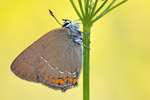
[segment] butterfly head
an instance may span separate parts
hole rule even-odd
[[[62,27],[69,28],[72,24],[72,22],[71,21],[66,19],[63,19],[61,20],[65,21],[63,25],[62,26]]]
[[[62,20],[65,21],[63,25],[62,26],[62,27],[69,28],[72,30],[72,29],[76,29],[74,30],[79,29],[79,26],[77,22],[75,20],[73,25],[72,22],[70,20],[64,19]]]

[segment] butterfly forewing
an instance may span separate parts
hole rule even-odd
[[[23,79],[30,81],[40,82],[38,78],[37,74],[35,70],[35,66],[37,61],[37,59],[41,54],[43,51],[47,46],[47,44],[48,46],[50,41],[50,44],[53,40],[57,40],[58,35],[57,32],[56,33],[55,35],[55,31],[59,31],[58,30],[60,29],[56,29],[54,30],[53,30],[49,32],[43,36],[39,39],[26,49],[15,59],[11,65],[11,70],[18,76]]]
[[[41,46],[40,45],[40,41],[38,40],[20,54],[13,62],[11,66],[11,70],[18,76],[23,79],[30,81],[40,82],[39,81],[39,80],[36,74],[35,69],[35,62],[38,56],[41,54],[42,50]]]

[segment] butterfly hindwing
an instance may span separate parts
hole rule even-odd
[[[39,75],[40,80],[45,84],[56,89],[61,89],[64,91],[68,88],[77,85],[78,73],[79,75],[81,70],[82,64],[82,49],[80,45],[75,43],[71,41],[72,37],[68,34],[68,30],[66,29],[62,29],[60,33],[59,37],[57,37],[57,41],[53,41],[51,44],[49,41],[49,45],[44,50],[42,53],[41,57],[39,59],[37,66],[37,72]],[[49,52],[50,51],[52,52]]]

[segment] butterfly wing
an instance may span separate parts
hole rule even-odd
[[[82,65],[82,49],[80,45],[73,42],[72,40],[72,36],[68,34],[68,29],[64,28],[60,28],[49,32],[35,42],[20,54],[14,61],[11,66],[11,70],[18,76],[21,78],[29,81],[40,82],[50,87],[57,89],[62,89],[62,91],[65,91],[66,89],[71,87],[77,85],[78,75],[80,73]]]
[[[42,50],[42,49],[40,45],[40,41],[37,41],[34,43],[20,54],[13,62],[11,66],[11,70],[19,77],[26,80],[30,81],[39,82],[39,80],[36,74],[35,69],[35,62],[38,56],[41,54]]]
[[[47,42],[53,42],[51,41],[56,40],[58,34],[56,33],[55,35],[55,31],[59,31],[58,30],[60,29],[56,29],[54,30],[49,32],[43,36],[39,39],[26,49],[15,59],[11,65],[11,69],[17,76],[21,78],[29,81],[40,82],[36,72],[35,69],[35,67],[37,59],[41,54],[45,48],[49,43]],[[42,45],[42,41],[43,43],[45,45]]]
[[[77,44],[72,41],[72,36],[68,34],[68,29],[64,28],[63,28],[58,31],[54,33],[57,34],[59,34],[56,40],[51,41],[51,38],[50,37],[48,41],[50,41],[48,46],[44,50],[39,58],[37,62],[36,69],[38,76],[42,83],[47,85],[55,89],[61,89],[62,91],[66,91],[65,90],[72,87],[73,86],[77,85],[78,76],[80,73],[82,65],[82,49],[81,45]],[[42,45],[44,45],[44,40],[43,43]]]

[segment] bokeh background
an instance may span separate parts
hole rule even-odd
[[[93,25],[91,32],[91,57],[90,80],[91,100],[150,100],[150,10],[150,0],[130,0],[118,8],[114,10],[99,20]],[[75,88],[69,90],[64,94],[60,91],[56,91],[40,84],[25,81],[20,79],[13,74],[10,69],[10,65],[17,55],[18,55],[27,47],[40,37],[49,31],[56,28],[60,27],[58,23],[49,15],[48,9],[50,8],[54,13],[60,21],[64,18],[72,20],[78,19],[78,18],[69,1],[69,0],[6,0],[1,0],[0,3],[0,100],[82,100],[82,90],[83,84],[82,72],[79,80],[79,86]],[[82,24],[81,29],[82,31]]]

